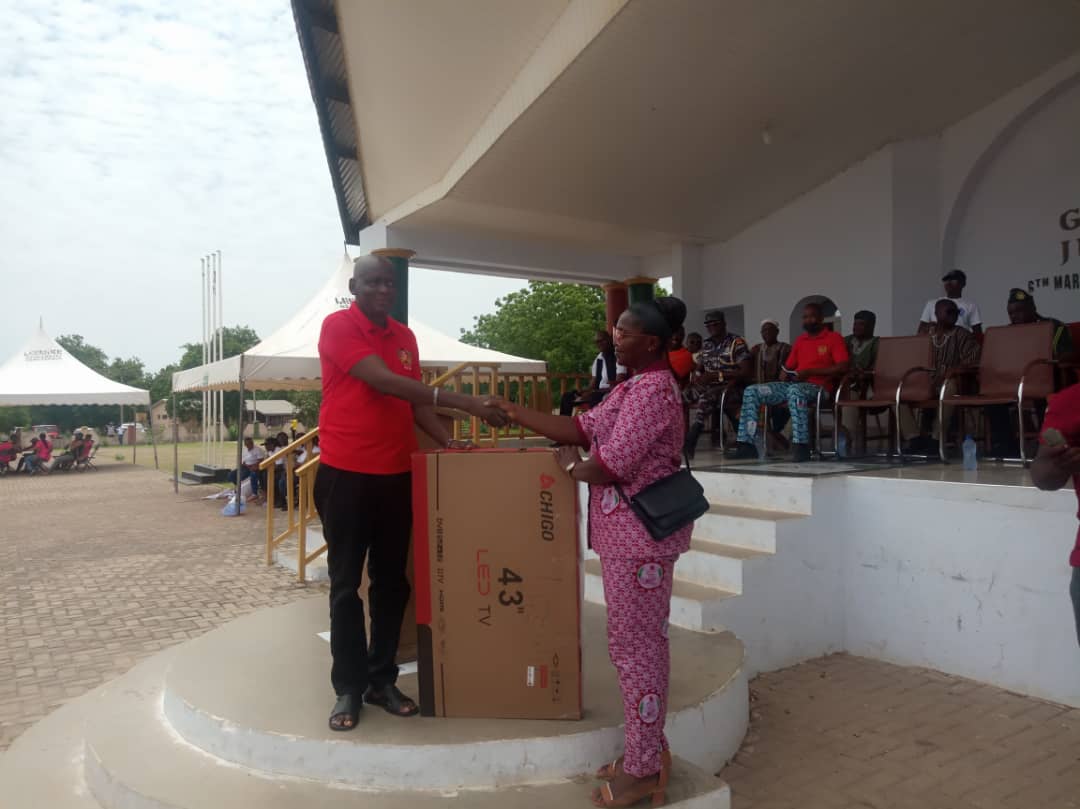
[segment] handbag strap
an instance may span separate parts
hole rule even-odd
[[[612,485],[622,501],[629,501],[620,484],[616,481],[612,481]],[[687,451],[684,447],[683,453],[683,457],[686,463],[686,469],[689,473],[691,470],[691,462]]]

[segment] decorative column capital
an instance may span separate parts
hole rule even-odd
[[[379,248],[371,251],[371,255],[389,258],[397,258],[407,260],[411,259],[416,253],[412,250],[401,248]]]

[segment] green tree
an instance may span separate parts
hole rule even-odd
[[[224,358],[235,356],[240,354],[256,345],[260,340],[256,332],[248,326],[237,326],[233,327],[225,326],[222,333],[223,353]],[[203,364],[202,351],[202,342],[197,343],[187,343],[181,346],[183,352],[179,365],[179,369],[187,369],[197,367]]]
[[[118,357],[113,359],[104,373],[111,379],[126,385],[142,388],[146,388],[149,380],[143,362],[135,356],[124,360]]]
[[[601,288],[584,285],[534,281],[524,290],[517,291],[495,301],[496,312],[475,317],[473,329],[462,331],[461,342],[546,362],[550,373],[569,373],[588,372],[596,355],[594,340],[595,334],[606,327],[604,296]],[[657,297],[670,294],[657,284],[654,291]]]
[[[59,344],[80,362],[101,374],[106,375],[109,364],[109,359],[105,352],[101,349],[85,342],[83,336],[78,334],[61,335],[55,339]]]
[[[28,426],[31,422],[31,418],[30,409],[25,407],[0,407],[0,435],[6,435],[17,427],[23,427]]]
[[[529,358],[545,360],[551,373],[587,372],[595,355],[594,337],[597,331],[605,327],[604,295],[601,289],[592,286],[534,281],[526,289],[514,292],[495,301],[496,312],[475,317],[472,329],[462,331],[461,342]]]
[[[291,400],[297,407],[297,419],[309,430],[314,428],[318,423],[322,397],[320,390],[304,390],[291,394]]]
[[[222,328],[223,359],[238,355],[258,344],[260,339],[255,330],[246,325],[232,327],[226,326]],[[181,346],[183,352],[178,366],[172,366],[172,370],[184,370],[202,365],[202,342],[186,343]],[[178,394],[177,406],[182,418],[188,414],[198,414],[201,409],[201,392]],[[240,402],[238,392],[229,391],[224,395],[224,421],[228,424],[236,424]],[[171,395],[171,370],[168,375],[168,384],[162,386],[166,391],[166,395]]]

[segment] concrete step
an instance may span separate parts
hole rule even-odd
[[[674,581],[669,621],[671,625],[698,632],[713,632],[722,631],[724,627],[720,619],[720,609],[723,602],[738,595],[737,591],[705,586],[677,579]],[[605,604],[600,561],[595,559],[585,561],[585,597],[587,601],[597,604]]]
[[[219,467],[219,466],[196,463],[194,466],[194,472],[212,476],[212,482],[225,482],[228,478],[228,474],[231,470],[231,467]]]
[[[294,574],[298,573],[298,539],[290,538],[274,549],[273,560],[275,564]],[[324,582],[329,580],[326,553],[324,553],[307,564],[305,572],[305,581],[312,582]],[[308,556],[326,542],[320,525],[308,525],[306,539],[306,549]]]
[[[181,474],[181,482],[193,485],[201,485],[215,482],[213,474],[198,471],[183,471]]]
[[[704,488],[706,497],[710,503],[719,506],[728,506],[798,515],[809,515],[812,510],[813,478],[786,477],[771,475],[730,472],[694,472],[694,476]]]
[[[689,551],[680,556],[675,569],[676,580],[715,588],[741,594],[743,590],[743,564],[751,559],[772,556],[767,552],[754,549],[699,539],[693,539]]]
[[[212,807],[259,807],[263,809],[351,809],[358,806],[375,809],[445,809],[450,806],[474,809],[544,809],[554,806],[585,805],[595,781],[585,775],[536,785],[462,791],[364,790],[315,780],[274,776],[224,762],[183,742],[161,715],[162,680],[178,649],[172,649],[147,660],[120,678],[69,703],[24,733],[0,759],[3,806],[57,809],[208,809]],[[730,790],[723,781],[682,759],[675,758],[667,805],[676,809],[730,809]],[[421,746],[398,753],[424,762],[428,752]]]
[[[767,553],[775,553],[778,525],[784,521],[801,518],[806,515],[778,511],[722,504],[715,504],[695,522],[694,539]]]
[[[583,698],[587,716],[579,721],[455,719],[418,718],[404,722],[377,710],[365,710],[359,733],[337,734],[326,728],[326,716],[333,699],[328,682],[329,646],[318,634],[328,628],[323,596],[244,617],[185,645],[168,672],[162,702],[168,723],[188,744],[216,758],[276,776],[296,777],[366,789],[399,789],[403,783],[416,790],[448,790],[544,783],[573,777],[612,758],[621,749],[623,712],[614,670],[607,656],[605,610],[592,604],[583,606]],[[742,671],[742,644],[729,633],[703,635],[673,628],[670,634],[672,663],[666,732],[675,753],[708,772],[715,772],[736,750],[745,732],[748,690]],[[399,682],[405,693],[416,694],[416,675],[407,673]],[[251,670],[274,672],[252,688]]]

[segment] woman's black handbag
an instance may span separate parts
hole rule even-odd
[[[655,541],[663,541],[676,531],[694,521],[708,511],[709,504],[704,495],[703,486],[692,476],[687,456],[687,466],[670,475],[647,486],[631,498],[627,498],[619,484],[614,485],[621,498],[628,501],[631,508]]]

